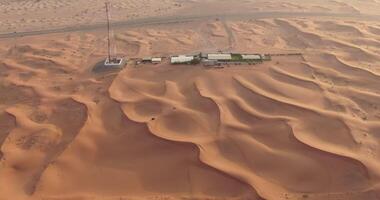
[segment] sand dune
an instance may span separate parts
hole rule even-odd
[[[284,85],[271,80],[265,80],[265,84],[258,83],[259,72],[248,72],[243,70],[246,77],[255,81],[255,87],[243,77],[212,71],[197,75],[193,84],[180,82],[184,78],[157,71],[159,76],[147,73],[142,76],[140,70],[126,74],[120,74],[111,87],[110,96],[121,102],[125,102],[123,111],[130,118],[140,122],[145,121],[153,134],[170,140],[197,144],[201,152],[200,157],[203,162],[227,173],[233,175],[254,186],[257,191],[266,198],[278,199],[283,198],[286,191],[295,191],[286,195],[290,198],[296,198],[297,193],[308,193],[317,190],[320,194],[308,196],[315,199],[326,198],[323,194],[334,197],[347,198],[351,196],[343,191],[347,189],[362,198],[370,196],[365,191],[370,188],[369,184],[371,177],[365,165],[352,156],[351,151],[356,151],[359,145],[350,132],[351,130],[342,119],[337,118],[328,111],[323,111],[319,108],[308,108],[306,104],[289,102],[295,100],[294,96],[286,97],[277,96],[277,91],[269,92],[273,87]],[[155,82],[151,87],[162,84],[171,92],[149,93],[143,92],[144,97],[136,98],[139,94],[128,93],[120,94],[117,89],[127,84],[131,91],[142,91],[134,88],[142,84],[134,85],[138,82],[124,81],[129,77],[141,77]],[[341,174],[336,173],[331,166],[339,166]],[[316,128],[315,124],[324,124],[326,129]],[[153,77],[165,77],[166,83],[158,80]],[[282,163],[277,169],[271,162]],[[280,88],[284,91],[292,91],[296,94],[296,90]],[[242,71],[227,69],[237,74]],[[169,79],[171,84],[167,84],[167,77],[177,77]],[[272,88],[259,89],[258,85]],[[222,84],[229,87],[217,88]],[[198,98],[196,107],[192,104]],[[329,134],[334,130],[334,138]],[[327,174],[324,179],[320,174]],[[275,194],[271,188],[280,193]],[[303,167],[297,167],[301,162]],[[288,87],[295,87],[294,83]],[[206,111],[200,113],[196,110]],[[229,82],[227,77],[232,78]],[[272,83],[269,87],[267,83]]]
[[[282,0],[250,0],[224,1],[220,4],[218,0],[161,0],[160,2],[152,0],[108,0],[111,4],[112,16],[112,21],[126,21],[161,16],[167,16],[203,14],[217,14],[251,12],[306,12],[352,14],[368,14],[377,15],[380,8],[380,2],[373,0],[319,0],[306,2],[301,0],[284,1]],[[0,16],[2,20],[0,22],[0,33],[7,33],[38,30],[42,30],[66,27],[105,23],[104,0],[68,0],[64,1],[52,0],[0,0]]]
[[[159,25],[116,30],[115,39],[118,53],[131,57],[178,54],[191,52],[224,50],[265,53],[302,52],[302,56],[274,56],[272,61],[252,66],[231,66],[221,69],[207,69],[202,66],[175,66],[166,64],[130,66],[118,72],[92,73],[92,67],[106,56],[106,36],[104,31],[65,33],[0,40],[0,199],[45,199],[49,200],[78,199],[118,200],[123,199],[228,199],[278,200],[289,199],[375,200],[380,198],[380,157],[378,134],[380,127],[380,47],[379,24],[373,21],[347,20],[311,17],[307,18],[248,19],[242,20],[216,19],[199,22]],[[363,6],[354,1],[328,1],[324,4],[310,2],[302,4],[296,1],[275,3],[271,1],[243,1],[248,10],[258,5],[257,10],[321,10],[325,12],[363,12]],[[43,1],[3,1],[1,7],[11,16],[31,10],[37,12],[36,16],[25,21],[25,27],[41,26],[35,20],[45,20],[37,13],[44,9],[51,10],[76,8],[84,2],[68,1],[58,3]],[[152,15],[168,12],[179,5],[200,6],[207,11],[214,1],[165,1],[173,7],[143,7],[144,4],[157,4],[151,1],[114,1],[116,10],[160,9]],[[99,12],[101,1],[93,0],[90,8]],[[364,5],[378,5],[378,0],[367,0]],[[11,17],[1,23],[11,26]],[[85,17],[77,23],[87,23]],[[228,3],[219,6],[232,6]],[[57,26],[65,25],[58,21]]]
[[[62,1],[50,0],[20,0],[1,0],[0,5],[1,15],[2,19],[0,23],[1,27],[0,32],[8,32],[29,30],[50,28],[77,25],[104,23],[105,19],[104,2],[103,0],[79,0],[81,1],[73,0]],[[128,20],[151,16],[167,15],[181,8],[186,3],[177,2],[174,0],[164,0],[159,2],[152,0],[142,0],[138,1],[130,0],[124,1],[116,0],[112,0],[112,20],[117,21],[128,19]]]

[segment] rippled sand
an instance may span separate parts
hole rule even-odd
[[[254,20],[213,20],[122,29],[117,31],[116,38],[119,53],[124,53],[129,57],[138,57],[202,51],[225,50],[266,53],[301,52],[303,56],[273,57],[272,61],[252,66],[232,66],[217,70],[207,69],[201,66],[172,66],[168,64],[129,66],[119,72],[92,73],[92,67],[105,56],[106,39],[104,31],[66,33],[7,39],[0,39],[0,199],[78,199],[82,200],[157,199],[262,199],[274,200],[289,199],[375,200],[380,198],[379,134],[380,124],[380,24],[375,21],[313,17],[315,18],[285,18]]]

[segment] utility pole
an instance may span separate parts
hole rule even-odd
[[[110,33],[110,20],[109,7],[109,3],[107,2],[105,2],[106,13],[107,21],[107,32],[108,36],[107,40],[108,46],[108,62],[111,62],[111,48]]]

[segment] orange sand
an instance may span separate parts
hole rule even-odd
[[[72,200],[169,199],[258,199],[279,200],[288,199],[375,200],[380,198],[380,146],[378,136],[380,129],[380,24],[374,21],[348,20],[315,17],[251,20],[214,20],[123,29],[117,31],[116,39],[119,52],[130,57],[138,57],[202,51],[230,50],[245,52],[273,53],[280,52],[302,52],[304,56],[274,57],[272,61],[252,66],[232,66],[217,70],[206,69],[201,66],[131,65],[119,72],[92,73],[92,66],[106,55],[104,31],[65,33],[0,40],[0,199]]]

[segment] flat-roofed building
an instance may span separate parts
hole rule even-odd
[[[242,55],[242,59],[245,60],[261,60],[262,59],[260,55],[256,54],[244,54],[246,55]]]
[[[230,54],[208,54],[207,57],[208,60],[218,60],[223,61],[232,60],[232,55]]]
[[[144,57],[142,60],[143,64],[145,62],[152,62],[152,58],[150,57]]]
[[[203,65],[206,66],[211,67],[209,66],[214,66],[218,65],[218,61],[216,60],[209,60],[205,59],[203,60],[202,61]]]
[[[171,59],[171,64],[178,64],[189,63],[193,61],[194,60],[194,56],[178,55],[180,56],[172,56]]]
[[[154,63],[161,63],[162,62],[162,58],[160,57],[155,57],[151,59],[151,62]]]
[[[270,61],[271,59],[271,55],[269,54],[262,54],[261,56],[263,61]]]

